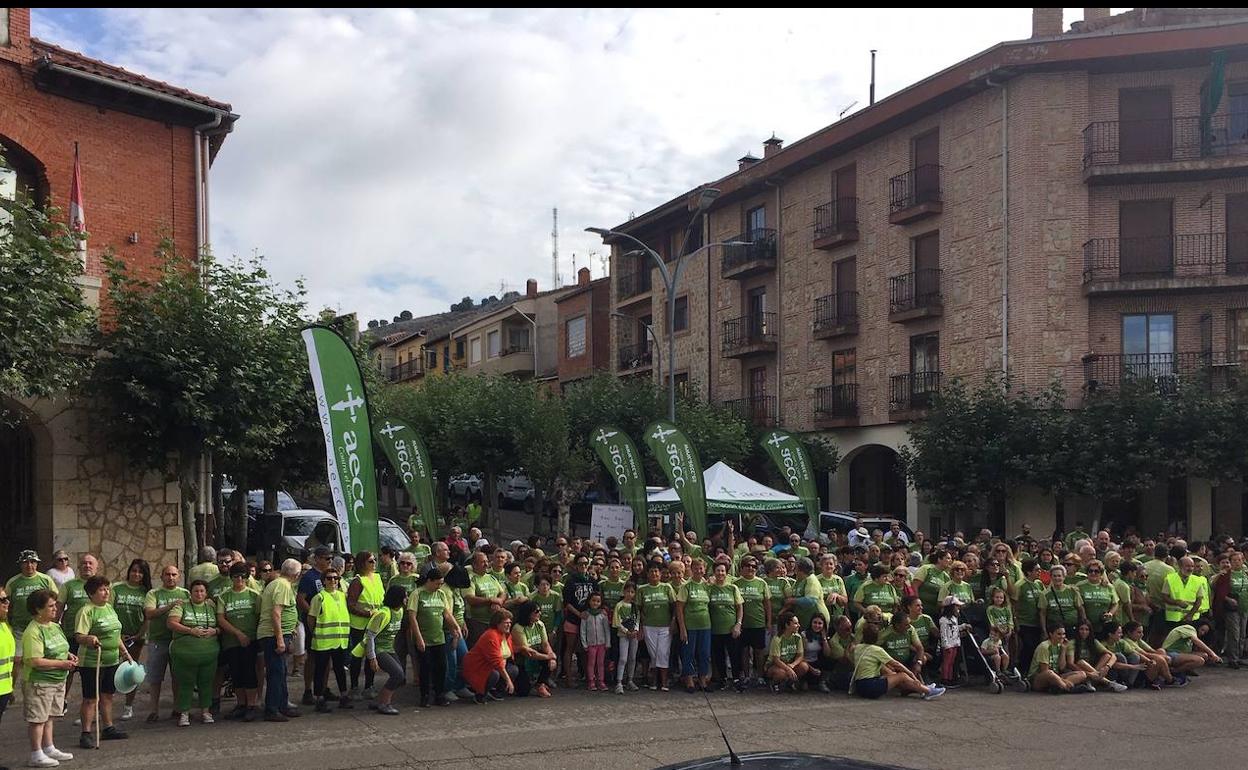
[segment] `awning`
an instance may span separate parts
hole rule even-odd
[[[800,497],[773,489],[752,480],[729,467],[721,461],[704,471],[704,481],[706,492],[708,513],[723,513],[782,512],[788,511],[805,512]],[[648,512],[659,513],[680,510],[680,503],[675,490],[668,488],[648,495]]]

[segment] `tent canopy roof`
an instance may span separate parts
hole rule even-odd
[[[771,488],[754,481],[734,470],[721,461],[706,469],[703,473],[708,512],[759,512],[798,511],[803,510],[801,498]],[[652,512],[663,512],[677,510],[681,508],[677,492],[669,488],[648,495],[648,509]]]

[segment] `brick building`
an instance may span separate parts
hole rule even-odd
[[[0,185],[9,194],[19,186],[67,211],[76,142],[79,146],[86,221],[89,237],[82,288],[87,301],[97,305],[104,286],[100,256],[108,249],[139,270],[154,265],[153,253],[161,238],[168,235],[182,254],[195,255],[208,245],[208,169],[237,117],[225,104],[31,38],[29,8],[0,8],[0,148],[13,171]],[[134,471],[103,445],[89,409],[78,400],[12,404],[28,418],[19,428],[0,428],[0,575],[8,576],[18,550],[33,546],[46,558],[58,546],[76,554],[90,549],[101,556],[112,575],[118,575],[132,557],[141,556],[155,564],[177,560],[182,544],[177,487],[158,474]]]
[[[1086,387],[1112,387],[1129,376],[1172,377],[1203,366],[1218,375],[1248,367],[1248,14],[1241,9],[1137,9],[1112,17],[1107,9],[1085,9],[1085,19],[1063,32],[1062,9],[1034,9],[1032,39],[998,44],[786,147],[774,136],[764,143],[762,159],[746,154],[732,172],[614,228],[642,240],[670,262],[677,257],[700,191],[711,186],[721,193],[689,236],[676,313],[676,371],[712,400],[727,403],[757,422],[831,433],[844,458],[831,484],[830,507],[896,515],[921,528],[987,526],[1013,533],[1025,521],[1037,531],[1105,518],[1153,532],[1171,526],[1204,538],[1213,530],[1243,533],[1248,509],[1243,485],[1182,478],[1106,511],[1090,499],[1055,500],[1034,490],[1020,490],[1004,510],[943,520],[933,515],[895,469],[896,451],[942,381],[1007,374],[1018,387],[1041,388],[1058,379],[1077,407]],[[636,321],[616,321],[611,365],[622,377],[653,374],[646,323],[662,338],[667,327],[663,285],[631,244],[612,242],[613,309]],[[1202,115],[1202,87],[1221,81],[1216,107]]]
[[[592,280],[589,268],[581,268],[577,274],[577,285],[555,299],[558,311],[557,376],[561,387],[599,372],[611,370],[609,325],[611,309],[609,277]]]

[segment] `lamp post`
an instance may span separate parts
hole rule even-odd
[[[639,319],[617,311],[611,311],[609,315],[631,322],[636,322],[641,324],[654,344],[655,367],[656,373],[661,380],[662,377],[661,352],[657,338],[652,325],[640,322]]]
[[[667,306],[668,379],[669,401],[668,420],[675,423],[675,363],[674,332],[676,288],[687,258],[716,246],[743,245],[739,242],[709,243],[689,254],[685,254],[691,231],[721,192],[716,188],[704,188],[699,194],[696,210],[686,229],[681,249],[671,271],[659,254],[633,235],[604,228],[588,227],[586,231],[600,235],[605,240],[612,238],[626,239],[639,246],[641,251],[648,255],[659,270],[666,290]]]

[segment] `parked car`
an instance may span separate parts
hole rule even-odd
[[[261,547],[264,539],[263,517],[264,507],[263,503],[264,495],[264,490],[249,490],[247,494],[247,532],[248,550],[253,552]],[[277,493],[277,512],[297,510],[301,507],[289,493],[280,489]],[[223,496],[226,510],[232,510],[238,489],[223,490]]]
[[[528,502],[534,499],[534,486],[531,480],[521,471],[513,471],[499,477],[497,482],[498,498],[499,507],[506,507],[510,504],[519,504],[527,507]]]
[[[480,498],[481,495],[482,485],[480,478],[477,474],[460,474],[450,478],[448,483],[450,495],[467,498]]]
[[[324,511],[300,509],[282,512],[283,522],[282,536],[275,559],[294,558],[303,560],[307,558],[308,537],[315,534],[314,543],[329,545],[336,554],[342,552],[342,539],[338,521],[333,515]],[[411,546],[411,541],[400,525],[388,519],[379,518],[379,542],[381,546],[389,546],[399,551],[405,550]]]

